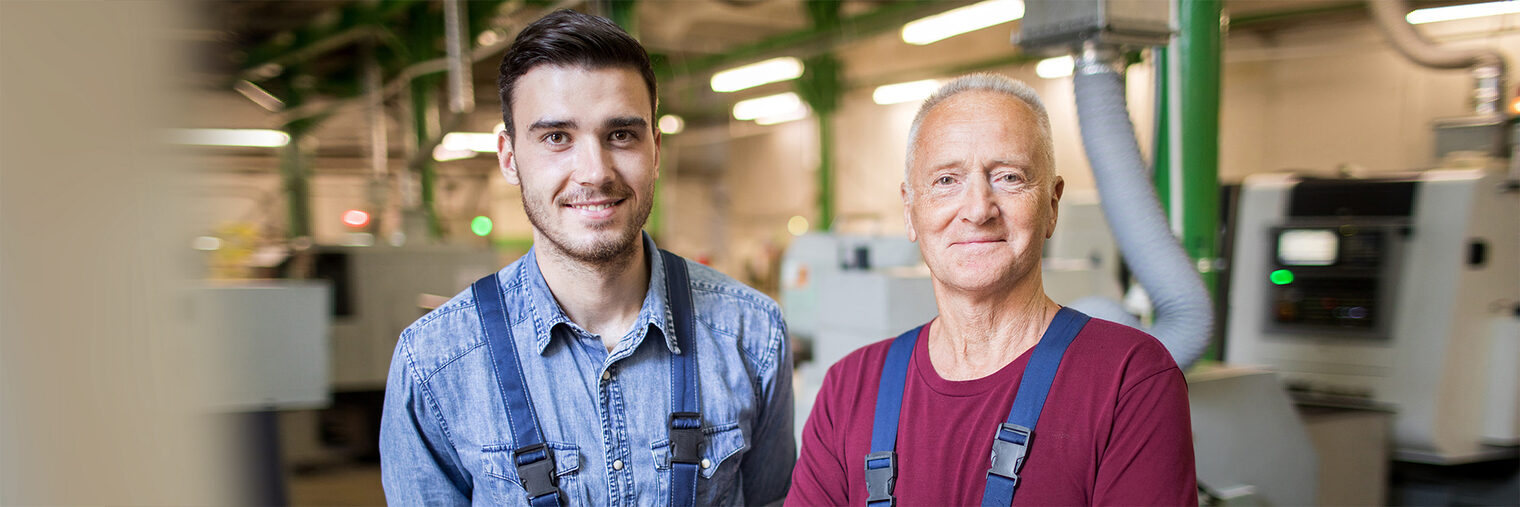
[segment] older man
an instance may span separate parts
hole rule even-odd
[[[1138,330],[1088,317],[1054,303],[1044,292],[1040,267],[1042,247],[1054,230],[1064,183],[1055,171],[1048,115],[1036,94],[1024,84],[1001,76],[982,74],[962,77],[944,86],[921,106],[910,131],[905,181],[901,189],[908,236],[918,243],[932,275],[939,317],[898,337],[862,348],[832,366],[804,429],[801,454],[787,505],[949,505],[1196,504],[1197,496],[1185,381],[1177,365],[1159,342]]]

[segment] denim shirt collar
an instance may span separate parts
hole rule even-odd
[[[636,350],[652,329],[664,342],[673,354],[681,354],[669,324],[674,320],[670,310],[662,256],[648,233],[641,233],[650,272],[648,288],[633,328],[633,343],[625,349],[629,351]],[[570,320],[553,296],[538,265],[535,246],[529,250],[522,260],[517,275],[525,292],[525,298],[529,311],[533,312],[536,324],[535,345],[540,356],[547,349],[555,328],[562,324],[582,333],[590,334]]]

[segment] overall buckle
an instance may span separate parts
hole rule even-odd
[[[1018,480],[1018,473],[1023,465],[1028,452],[1028,448],[1032,440],[1032,430],[1022,426],[1010,423],[1002,423],[996,434],[991,453],[991,467],[988,472],[1012,480],[1016,486]]]
[[[518,449],[513,451],[513,460],[517,471],[518,477],[527,493],[528,499],[532,500],[546,495],[560,493],[557,487],[556,468],[551,450],[544,443],[540,443]]]
[[[669,436],[671,447],[671,463],[694,464],[699,464],[701,460],[701,447],[702,443],[701,418],[700,413],[690,412],[677,412],[671,414]]]
[[[896,506],[894,493],[897,470],[897,457],[895,451],[883,451],[867,454],[865,461],[865,478],[867,489],[869,495],[866,501],[868,505],[877,502],[886,502],[890,506]]]

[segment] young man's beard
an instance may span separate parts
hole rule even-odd
[[[602,198],[625,199],[620,205],[638,205],[635,215],[613,237],[596,240],[589,244],[575,244],[559,230],[547,226],[550,222],[549,211],[542,208],[541,202],[524,193],[523,204],[525,212],[531,223],[552,245],[557,250],[575,261],[595,265],[612,264],[625,259],[636,250],[636,242],[642,240],[640,232],[652,209],[652,198],[640,203],[629,202],[636,196],[631,188],[620,182],[609,182],[594,191],[568,194],[553,200],[552,206],[558,208],[569,202],[589,199],[593,196]]]

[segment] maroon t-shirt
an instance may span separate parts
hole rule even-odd
[[[1197,495],[1186,383],[1174,360],[1156,339],[1136,329],[1092,318],[1065,352],[1033,435],[1028,459],[1022,469],[1013,505],[1197,505]],[[1029,351],[988,377],[966,381],[945,380],[935,370],[927,352],[928,329],[925,325],[916,342],[906,380],[898,431],[898,471],[895,492],[899,505],[980,505],[995,430],[1006,420],[1030,355]],[[865,505],[864,458],[868,453],[880,376],[891,339],[855,351],[830,368],[803,432],[801,453],[785,505]]]

